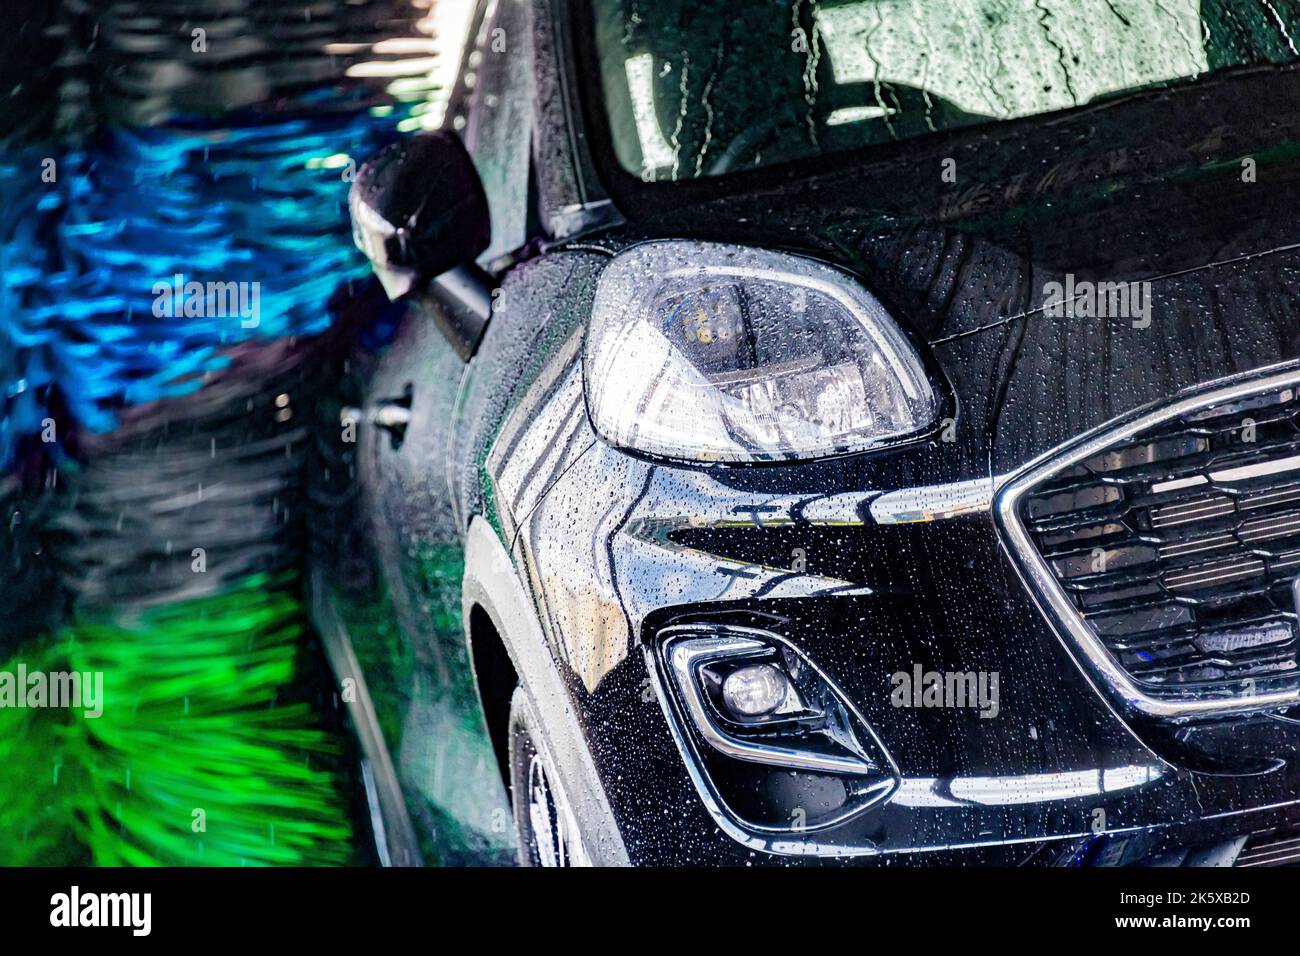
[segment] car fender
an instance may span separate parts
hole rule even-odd
[[[545,733],[537,742],[557,772],[584,835],[585,848],[596,865],[628,865],[628,855],[561,671],[551,653],[531,601],[517,575],[508,552],[486,519],[476,515],[471,521],[466,538],[462,597],[463,621],[470,621],[472,608],[479,607],[490,617]]]

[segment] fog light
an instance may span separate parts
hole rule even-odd
[[[721,693],[724,704],[733,716],[741,718],[754,718],[768,715],[777,711],[795,691],[790,682],[780,669],[769,664],[754,664],[737,669],[729,674],[722,683]]]
[[[858,812],[887,799],[896,790],[901,776],[882,744],[843,692],[789,638],[754,627],[705,621],[664,626],[647,648],[654,687],[694,780],[715,818],[729,834],[749,844],[751,834],[798,834],[829,831]],[[802,835],[786,846],[804,843]]]

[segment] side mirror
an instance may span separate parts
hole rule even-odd
[[[383,149],[364,164],[350,190],[349,201],[355,244],[369,259],[389,298],[396,300],[448,270],[473,261],[490,243],[490,221],[486,197],[475,167],[459,138],[450,132],[440,131],[410,137]]]

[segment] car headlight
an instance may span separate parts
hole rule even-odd
[[[800,459],[870,450],[915,434],[934,424],[941,406],[914,348],[877,300],[845,273],[807,258],[746,247],[685,241],[644,242],[615,257],[599,279],[585,351],[584,372],[588,407],[595,428],[609,443],[667,458],[734,463]]]

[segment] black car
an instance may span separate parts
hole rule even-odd
[[[1300,856],[1300,619],[1300,246],[1294,223],[1300,191],[1300,4],[1007,2],[654,0],[489,0],[478,5],[444,127],[375,156],[352,187],[354,230],[394,303],[375,302],[378,332],[348,360],[335,471],[337,536],[313,570],[315,613],[361,738],[380,856],[390,863],[520,860],[536,864],[722,865],[799,862],[1260,864]]]

